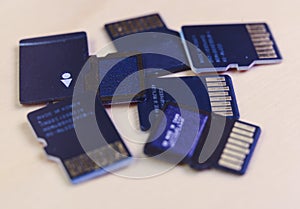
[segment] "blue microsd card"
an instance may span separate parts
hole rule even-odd
[[[254,125],[230,118],[198,110],[194,110],[172,104],[167,104],[164,108],[164,115],[167,122],[163,123],[163,115],[156,122],[155,127],[152,131],[144,149],[145,154],[152,156],[158,156],[159,159],[169,161],[175,158],[182,158],[184,163],[188,164],[193,168],[199,170],[208,169],[213,167],[241,175],[245,173],[253,153],[261,131],[259,127]],[[182,146],[188,143],[190,147]],[[168,153],[163,156],[162,153]]]
[[[121,138],[115,127],[106,112],[99,99],[96,99],[96,107],[94,112],[88,111],[83,103],[79,101],[74,102],[70,99],[65,100],[54,104],[50,104],[43,108],[35,111],[28,114],[28,118],[38,138],[45,146],[45,150],[49,158],[61,164],[68,175],[72,183],[79,183],[98,176],[104,175],[110,171],[118,169],[128,165],[131,160],[131,155]],[[97,123],[97,130],[100,130],[103,138],[99,138],[92,129],[93,125],[91,123],[93,117],[96,117]],[[76,125],[84,126],[84,133],[80,133],[73,128]],[[84,138],[85,150],[78,138],[78,134]]]
[[[191,106],[192,102],[189,94],[187,94],[185,89],[178,87],[177,79],[182,80],[192,93],[192,95],[196,100],[199,109],[209,112],[214,112],[221,115],[237,119],[239,118],[239,112],[232,81],[228,75],[219,75],[217,76],[208,76],[196,77],[198,76],[159,78],[147,78],[147,87],[149,88],[146,92],[146,97],[145,101],[138,103],[138,107],[139,119],[141,130],[145,131],[149,129],[151,125],[149,118],[151,112],[154,111],[154,116],[157,115],[157,110],[161,109],[166,103],[171,102],[181,103],[182,105]],[[177,100],[165,91],[167,89],[172,89],[176,90]]]
[[[73,90],[78,74],[88,58],[88,49],[86,33],[84,32],[78,32],[69,34],[55,35],[51,36],[26,39],[20,41],[20,101],[23,104],[33,104],[50,102],[64,99],[72,96]]]
[[[187,65],[188,61],[185,52],[179,33],[175,31],[168,29],[159,14],[152,14],[145,16],[139,17],[111,23],[105,25],[105,29],[119,52],[140,52],[143,56],[143,67],[151,74],[155,74],[159,75],[178,72],[191,69]],[[131,38],[123,39],[118,39],[133,34],[140,34]],[[165,71],[159,70],[164,69]]]
[[[270,29],[266,23],[251,23],[247,24],[235,24],[213,25],[206,25],[184,26],[182,28],[182,36],[183,42],[189,41],[191,45],[186,44],[185,46],[192,70],[197,73],[205,72],[224,71],[228,70],[230,68],[236,68],[240,70],[247,70],[256,64],[264,64],[277,63],[281,62],[282,58]]]
[[[105,105],[119,104],[130,103],[134,103],[139,102],[144,100],[144,80],[145,78],[144,71],[142,71],[142,58],[140,54],[116,53],[106,55],[105,57],[99,57],[91,56],[88,62],[95,62],[98,69],[95,70],[93,69],[85,73],[84,78],[84,88],[83,93],[91,91],[95,88],[99,87],[98,93],[101,98],[102,103]]]

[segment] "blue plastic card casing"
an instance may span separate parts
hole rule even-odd
[[[192,110],[188,108],[180,108],[175,104],[166,104],[164,108],[164,115],[167,121],[173,121],[180,121],[180,128],[169,122],[164,126],[162,125],[163,117],[156,121],[155,127],[150,134],[148,141],[144,149],[145,154],[152,156],[160,155],[165,152],[169,152],[168,154],[157,158],[171,162],[173,158],[182,157],[182,162],[187,163],[193,168],[197,170],[209,169],[214,167],[222,170],[241,175],[245,173],[253,153],[261,131],[259,127],[254,125],[230,118],[198,110]],[[186,152],[186,147],[181,145],[187,143],[192,145],[189,152]],[[196,126],[197,120],[201,120],[199,126]],[[197,130],[197,134],[192,134],[193,130]],[[159,135],[155,133],[163,133]]]
[[[100,101],[96,98],[95,113],[86,110],[84,104],[79,101],[72,103],[72,99],[67,99],[54,104],[50,104],[45,107],[28,114],[28,118],[38,138],[45,146],[45,150],[49,158],[61,164],[67,173],[72,183],[79,183],[95,177],[103,175],[113,170],[121,168],[129,164],[131,160],[131,155],[106,112]],[[84,135],[85,145],[84,150],[78,138],[78,132],[75,132],[74,125],[84,126],[85,130],[80,136]],[[96,136],[91,128],[92,115],[96,117],[97,123],[103,138]]]
[[[20,102],[23,104],[32,104],[43,103],[65,99],[72,96],[74,86],[78,75],[81,69],[88,58],[88,49],[86,33],[84,32],[80,32],[76,33],[73,33],[28,39],[20,40]]]
[[[217,76],[206,76],[198,77],[194,76],[188,77],[164,78],[149,78],[145,81],[148,82],[147,86],[152,88],[146,91],[146,97],[145,101],[138,103],[138,107],[139,119],[141,130],[145,131],[149,129],[151,125],[149,118],[151,111],[157,112],[157,110],[162,108],[167,102],[178,102],[180,101],[175,101],[173,97],[163,90],[166,89],[176,89],[176,94],[184,106],[191,106],[190,102],[191,100],[186,93],[184,89],[180,89],[174,81],[180,78],[191,91],[198,104],[198,108],[208,112],[212,111],[218,114],[232,118],[239,119],[239,112],[232,81],[228,75],[219,75]]]
[[[139,102],[144,100],[144,80],[145,78],[144,71],[142,71],[142,59],[140,54],[133,54],[114,53],[101,57],[91,56],[87,62],[87,66],[85,69],[83,76],[84,79],[83,84],[83,88],[80,88],[80,92],[84,93],[87,92],[91,92],[98,89],[98,96],[101,98],[102,104],[107,105],[117,104],[134,103]]]
[[[185,52],[179,33],[175,31],[168,29],[159,14],[153,14],[144,16],[111,23],[105,25],[105,29],[112,40],[118,40],[113,43],[119,52],[138,52],[142,53],[143,59],[143,65],[144,69],[148,69],[149,74],[160,75],[178,72],[191,69],[187,65],[188,61]],[[133,34],[140,34],[131,39],[125,39],[123,42],[121,38]],[[164,72],[160,69],[166,70]]]
[[[114,53],[115,54],[110,54],[105,57],[99,58],[99,74],[101,81],[99,89],[99,93],[103,104],[106,105],[128,103],[140,102],[144,100],[144,83],[145,78],[144,71],[142,71],[143,66],[142,62],[142,58],[140,54],[133,55]],[[117,87],[119,91],[116,92]]]
[[[247,24],[234,24],[212,25],[205,25],[183,26],[181,35],[184,43],[189,42],[197,48],[190,47],[192,45],[186,45],[187,55],[193,71],[197,73],[206,72],[226,71],[230,68],[236,68],[240,70],[247,70],[256,64],[268,64],[281,62],[282,58],[270,29],[266,23],[251,23]]]

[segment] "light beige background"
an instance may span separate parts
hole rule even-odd
[[[299,160],[300,154],[300,86],[299,39],[300,35],[299,20],[299,5],[296,0],[276,0],[270,1],[254,0],[250,1],[228,0],[163,1],[153,0],[135,1],[131,0],[121,1],[110,0],[97,1],[71,0],[63,1],[59,0],[43,1],[38,0],[16,1],[2,0],[0,4],[1,47],[0,52],[1,79],[0,122],[0,208],[7,209],[27,208],[34,209],[49,209],[62,208],[66,209],[93,208],[197,208],[248,209],[252,208],[289,209],[299,208],[300,166]],[[179,30],[181,25],[192,24],[227,23],[266,21],[270,26],[285,60],[282,64],[256,67],[246,73],[230,72],[234,83],[242,119],[260,125],[263,131],[247,174],[243,178],[215,170],[195,172],[185,166],[176,168],[161,176],[140,180],[135,180],[109,175],[75,186],[71,185],[57,165],[47,160],[41,145],[37,142],[34,134],[26,119],[27,113],[39,107],[22,107],[18,101],[18,41],[23,38],[84,30],[88,33],[90,53],[94,53],[109,41],[103,27],[104,23],[146,14],[158,11],[171,29]],[[124,121],[129,117],[125,116]]]

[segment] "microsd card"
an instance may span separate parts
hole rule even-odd
[[[69,34],[55,35],[51,36],[26,39],[20,41],[20,101],[23,104],[33,104],[50,102],[64,99],[72,96],[73,90],[78,74],[88,58],[88,49],[86,33],[84,32],[78,32]]]
[[[213,25],[206,25],[184,26],[182,28],[182,38],[185,45],[188,57],[193,71],[197,73],[219,71],[225,71],[231,68],[235,68],[239,70],[247,70],[257,64],[268,64],[281,62],[282,58],[271,31],[266,23],[250,23],[248,24],[235,24]],[[196,47],[186,44],[186,41],[191,43]]]
[[[44,148],[49,158],[61,164],[68,175],[72,183],[79,183],[107,173],[110,171],[121,168],[129,164],[131,159],[131,155],[120,136],[101,103],[100,100],[96,99],[96,107],[94,112],[88,111],[84,103],[79,101],[72,102],[71,98],[54,104],[50,104],[45,107],[28,114],[28,118],[39,140],[44,144]],[[94,116],[97,122],[96,127],[102,134],[102,138],[95,134],[92,122]],[[84,126],[84,133],[75,132],[74,126]],[[83,139],[85,144],[84,148],[78,138],[79,134]]]
[[[259,137],[261,131],[259,127],[254,125],[230,118],[198,110],[193,110],[183,107],[179,107],[173,104],[167,104],[164,109],[164,117],[161,113],[160,119],[156,121],[155,128],[151,131],[149,139],[144,148],[145,154],[152,156],[157,156],[158,159],[173,162],[172,160],[176,158],[182,158],[184,163],[189,164],[193,169],[201,170],[211,168],[216,168],[242,175],[246,172],[249,163]],[[164,126],[162,122],[165,117],[166,121]],[[186,144],[190,146],[189,148]],[[166,154],[161,154],[166,152]]]
[[[116,53],[106,55],[105,57],[99,57],[91,56],[88,62],[95,62],[96,70],[91,68],[92,70],[85,72],[84,77],[84,88],[83,93],[91,91],[94,87],[99,87],[98,95],[101,97],[101,100],[104,105],[131,103],[139,102],[144,100],[144,80],[145,78],[144,71],[142,71],[143,66],[142,62],[142,58],[140,54]]]
[[[184,83],[192,93],[192,97],[196,100],[199,109],[209,112],[213,111],[218,114],[229,117],[239,119],[239,112],[232,81],[228,75],[220,75],[216,76],[204,76],[200,77],[194,76],[183,77],[155,78],[147,78],[147,87],[149,88],[146,92],[146,99],[142,102],[138,103],[138,110],[140,126],[143,131],[149,130],[151,124],[148,117],[153,110],[154,116],[151,120],[156,118],[157,112],[168,102],[179,102],[183,105],[190,106],[192,105],[191,95],[187,94],[185,89],[179,87],[177,81],[179,79],[184,82]],[[171,90],[173,89],[177,97],[177,101],[165,90]]]
[[[113,41],[116,48],[119,52],[140,52],[143,56],[143,67],[151,74],[161,75],[169,72],[172,73],[191,69],[187,65],[188,62],[183,45],[178,32],[168,29],[159,14],[153,14],[149,15],[106,24],[105,28],[108,34]],[[130,38],[120,39],[121,37],[136,34]],[[164,72],[160,69],[166,70]]]

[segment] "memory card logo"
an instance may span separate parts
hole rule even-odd
[[[65,73],[63,73],[61,77],[63,79],[59,80],[68,88],[70,85],[72,81],[71,74],[67,72]]]
[[[165,139],[162,143],[162,146],[165,147],[173,147],[175,144],[181,132],[184,121],[184,119],[178,114],[177,113],[174,117],[174,118],[171,125],[170,125],[169,129],[166,134]]]

